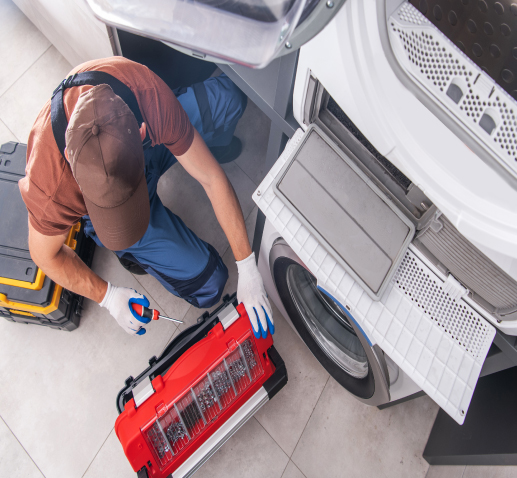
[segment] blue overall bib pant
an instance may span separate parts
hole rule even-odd
[[[163,145],[150,146],[149,138],[144,139],[145,170],[150,202],[150,221],[146,233],[137,243],[122,251],[114,251],[118,257],[138,264],[148,273],[153,276],[171,293],[186,300],[196,307],[205,308],[215,305],[219,301],[228,277],[228,271],[217,251],[209,244],[203,241],[184,224],[182,220],[163,205],[157,193],[157,185],[160,177],[177,161],[173,154]],[[182,89],[173,90],[190,120],[209,147],[228,145],[231,141],[238,121],[246,108],[247,98],[225,74]],[[141,124],[141,114],[133,94],[123,89],[124,85],[113,77],[108,78],[94,75],[103,72],[87,72],[88,76],[64,80],[54,93],[51,106],[53,131],[58,145],[63,152],[56,131],[62,131],[62,117],[59,110],[59,102],[62,106],[62,92],[64,88],[81,84],[109,84],[115,93],[123,98]],[[98,245],[102,245],[88,216],[85,216],[85,231]]]

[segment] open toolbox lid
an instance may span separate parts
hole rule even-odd
[[[457,295],[451,289],[455,289],[449,278],[443,276],[411,244],[405,247],[399,264],[378,301],[372,298],[371,292],[344,266],[333,245],[324,240],[330,234],[321,234],[322,231],[314,231],[314,225],[309,225],[289,198],[298,200],[300,195],[281,194],[282,182],[288,167],[307,141],[308,135],[316,133],[328,144],[332,141],[312,125],[305,134],[300,128],[288,142],[282,154],[252,196],[264,215],[317,279],[318,285],[358,321],[368,340],[380,347],[418,385],[457,422],[463,424],[481,369],[495,335],[495,328],[463,299],[461,290]],[[332,160],[335,148],[328,148],[324,156],[316,158],[320,168],[327,168],[327,152]],[[325,207],[325,202],[315,196],[310,207],[315,218],[318,213],[318,208]],[[340,177],[331,178],[339,186]],[[323,216],[327,211],[319,210],[319,213]],[[327,196],[325,183],[322,188]]]
[[[150,359],[148,368],[136,378],[129,377],[117,398],[117,408],[120,414],[116,422],[115,431],[132,466],[139,476],[168,477],[171,473],[176,478],[191,476],[234,433],[264,404],[276,394],[287,382],[287,373],[283,361],[275,349],[271,335],[264,339],[255,339],[243,304],[238,305],[234,295],[223,298],[223,304],[211,314],[205,313],[196,324],[179,334],[166,348],[160,357]]]

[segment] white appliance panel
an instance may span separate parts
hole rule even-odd
[[[471,241],[499,254],[499,265],[506,270],[511,269],[511,260],[517,257],[517,192],[476,155],[402,84],[393,71],[384,52],[378,24],[379,18],[384,22],[384,12],[378,10],[385,5],[381,0],[348,0],[336,16],[319,35],[301,48],[293,100],[295,117],[305,130],[309,126],[303,124],[303,104],[309,73],[317,78],[375,148],[413,181],[453,223],[457,229]]]

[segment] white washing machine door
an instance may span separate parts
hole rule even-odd
[[[374,345],[350,313],[339,302],[323,289],[318,287],[316,279],[283,239],[279,238],[274,243],[271,249],[269,259],[271,273],[280,298],[292,322],[300,336],[314,355],[330,374],[346,389],[361,401],[370,405],[380,405],[390,401],[388,368],[382,351],[378,345]]]

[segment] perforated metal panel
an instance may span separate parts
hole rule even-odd
[[[517,49],[515,50],[517,43],[517,3],[513,0],[409,0],[411,4],[421,12],[430,21],[453,43],[479,67],[484,71],[502,88],[517,100]]]
[[[419,259],[411,252],[407,252],[394,278],[394,285],[410,300],[415,304],[432,320],[461,347],[475,359],[479,359],[485,353],[486,343],[493,328],[476,312],[464,302],[454,300],[443,290],[441,281],[432,275]]]
[[[510,174],[517,178],[517,102],[466,56],[446,37],[415,8],[410,3],[404,3],[392,15],[389,20],[389,33],[393,50],[402,68],[439,102],[472,134],[483,142]]]

